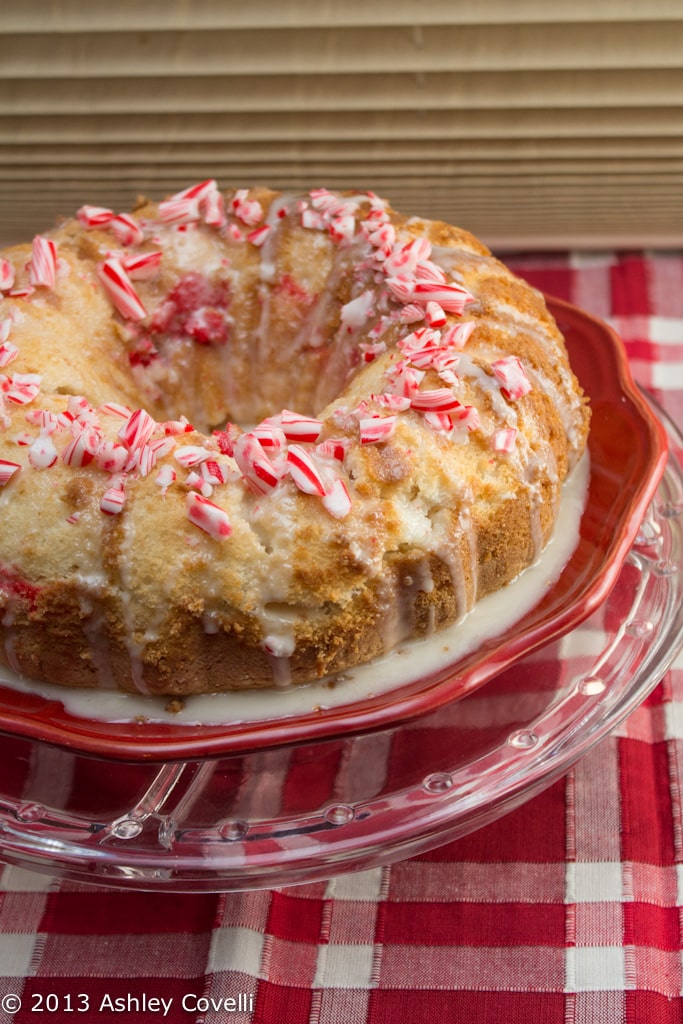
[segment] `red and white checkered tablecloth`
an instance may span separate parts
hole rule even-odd
[[[683,757],[683,662],[679,659],[644,705],[562,779],[517,810],[469,836],[409,860],[307,885],[243,893],[181,895],[114,890],[55,880],[9,865],[0,876],[0,1022],[76,1021],[258,1022],[262,1024],[388,1024],[413,1020],[481,1024],[672,1024],[683,1020],[683,831],[681,761]],[[677,253],[579,253],[518,256],[507,261],[532,283],[611,322],[626,342],[634,373],[678,423],[683,425],[683,256]]]

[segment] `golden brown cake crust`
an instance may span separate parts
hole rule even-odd
[[[0,660],[27,676],[66,685],[176,695],[301,683],[363,663],[409,637],[425,635],[462,617],[483,595],[504,586],[535,560],[553,531],[562,482],[585,448],[589,417],[586,401],[569,367],[563,340],[539,293],[516,278],[465,230],[401,215],[372,193],[284,195],[261,189],[220,192],[214,182],[203,182],[158,205],[141,200],[132,215],[86,206],[51,232],[0,254]]]

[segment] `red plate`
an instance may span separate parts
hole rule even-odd
[[[110,723],[80,718],[66,711],[59,701],[0,687],[0,731],[116,760],[147,761],[191,760],[347,735],[392,726],[433,711],[471,692],[522,656],[577,626],[604,601],[615,581],[666,466],[667,435],[634,384],[621,341],[605,324],[562,300],[547,299],[565,337],[573,369],[591,400],[592,416],[589,444],[591,463],[589,491],[577,548],[557,583],[541,602],[513,626],[448,668],[403,687],[347,705],[262,721],[206,726],[145,723]]]

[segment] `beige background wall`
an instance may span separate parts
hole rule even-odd
[[[0,240],[24,238],[85,201],[126,209],[139,192],[157,197],[212,175],[225,186],[261,183],[290,189],[316,185],[374,188],[401,209],[462,223],[499,249],[527,245],[680,244],[683,237],[683,0],[434,0],[410,3],[405,0],[256,0],[252,3],[211,0],[24,0],[0,5]]]

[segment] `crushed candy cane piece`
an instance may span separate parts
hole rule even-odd
[[[187,516],[190,522],[201,529],[215,540],[222,541],[230,537],[232,533],[232,528],[227,514],[224,509],[210,501],[202,495],[194,491],[189,491],[186,498],[186,508]]]
[[[495,451],[509,453],[514,450],[516,443],[517,428],[509,427],[511,428],[502,428],[495,431],[492,437],[492,446]]]
[[[318,440],[323,428],[323,422],[317,419],[299,414],[287,409],[283,409],[280,418],[280,425],[285,437],[289,440],[314,442]]]
[[[143,446],[149,440],[157,425],[155,420],[143,409],[138,409],[132,414],[118,432],[118,437],[126,446],[130,450]]]
[[[523,397],[531,391],[532,387],[521,362],[517,356],[508,356],[491,363],[491,369],[501,385],[501,392],[507,399],[517,399]]]
[[[0,257],[0,291],[8,291],[12,289],[15,281],[15,267],[6,259]]]
[[[263,218],[263,209],[259,201],[248,199],[248,189],[238,189],[230,203],[230,207],[235,216],[246,226],[253,226],[259,223]]]
[[[178,446],[174,452],[174,456],[178,463],[185,468],[194,467],[207,460],[210,456],[210,452],[204,447],[197,445]]]
[[[61,457],[65,464],[74,467],[81,467],[89,464],[93,459],[102,443],[102,438],[99,431],[85,428],[81,430],[61,452]]]
[[[292,479],[298,488],[305,493],[324,496],[326,492],[325,485],[320,472],[311,454],[299,444],[291,444],[288,450],[287,459]]]
[[[8,401],[20,405],[30,404],[37,397],[40,392],[41,379],[40,375],[31,373],[23,374],[16,373],[10,376],[0,375],[0,387]]]
[[[132,321],[139,321],[145,318],[147,313],[145,308],[133,286],[121,261],[115,257],[110,257],[98,266],[98,275],[110,299],[121,316]]]
[[[322,503],[326,510],[334,517],[339,519],[344,518],[349,514],[352,508],[352,501],[347,487],[343,479],[337,477],[326,491],[322,498]]]
[[[176,472],[171,465],[165,464],[159,469],[154,482],[161,487],[163,494],[174,483],[177,477]]]
[[[11,363],[18,356],[19,352],[18,347],[9,341],[5,341],[0,344],[0,367],[5,367]]]
[[[266,453],[257,437],[250,433],[245,433],[240,436],[234,444],[233,455],[244,478],[250,489],[258,494],[266,494],[277,485],[281,477]]]
[[[160,251],[151,251],[149,252],[123,256],[121,261],[124,269],[130,280],[148,280],[153,278],[158,274],[160,267],[163,253]]]
[[[177,198],[173,197],[158,204],[158,215],[161,221],[168,224],[179,226],[197,222],[200,218],[199,200],[196,196],[180,194]]]
[[[393,434],[395,430],[397,419],[398,418],[394,415],[383,417],[375,416],[361,418],[359,422],[360,438],[361,444],[369,444],[383,442],[389,439]]]
[[[456,409],[462,405],[455,396],[450,388],[438,388],[418,392],[412,396],[411,401],[412,407],[418,410],[446,412]]]
[[[56,282],[57,262],[57,251],[54,241],[37,234],[32,241],[32,254],[29,266],[29,276],[30,284],[35,287],[41,287],[54,288]]]
[[[21,465],[8,460],[0,459],[0,486],[5,486],[18,470],[22,469]]]
[[[106,208],[89,205],[85,204],[77,211],[76,216],[79,221],[84,227],[89,228],[103,227],[110,223],[115,216],[113,210]]]
[[[248,242],[255,246],[259,247],[263,245],[272,231],[271,225],[263,225],[248,233],[246,237]]]
[[[133,246],[138,245],[144,241],[144,234],[139,222],[131,215],[126,213],[122,213],[114,216],[107,225],[122,246]]]
[[[100,503],[100,510],[106,514],[113,515],[119,514],[123,509],[125,502],[125,493],[122,488],[110,487],[103,493]]]
[[[30,464],[36,469],[44,469],[49,468],[57,461],[58,453],[50,436],[46,434],[41,434],[33,443],[29,448],[28,457]]]

